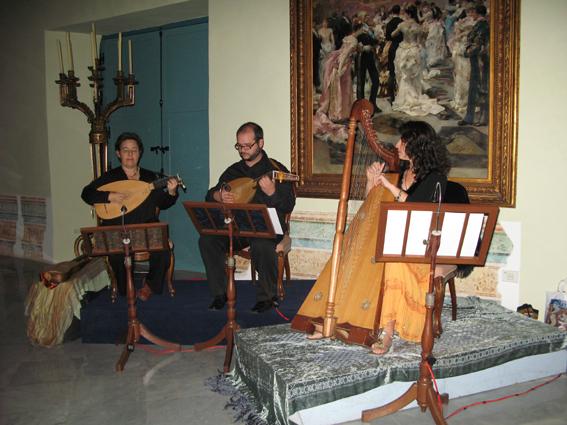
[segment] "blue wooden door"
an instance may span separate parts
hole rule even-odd
[[[199,271],[204,271],[198,248],[198,236],[181,202],[187,200],[203,200],[209,185],[208,84],[208,23],[206,18],[160,28],[123,34],[123,44],[127,47],[127,40],[132,38],[134,61],[134,73],[139,83],[136,87],[136,106],[118,110],[110,119],[111,135],[109,157],[114,158],[114,141],[122,131],[134,131],[142,137],[145,150],[140,166],[159,172],[162,167],[166,175],[180,174],[188,188],[187,193],[181,191],[177,204],[160,214],[160,220],[169,223],[170,237],[175,245],[176,269]],[[115,91],[112,79],[116,73],[117,54],[117,36],[103,37],[101,49],[105,56],[105,102],[115,97]],[[127,53],[124,47],[123,68],[127,70]],[[160,148],[168,149],[163,156],[159,153]],[[118,165],[117,160],[113,160],[113,167]]]

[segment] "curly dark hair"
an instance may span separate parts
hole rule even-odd
[[[421,121],[408,121],[401,126],[399,130],[401,135],[401,139],[405,144],[405,151],[407,155],[412,161],[415,178],[419,181],[432,171],[436,171],[446,176],[451,167],[446,146],[440,139],[434,129],[428,123]]]

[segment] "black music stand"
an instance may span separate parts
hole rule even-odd
[[[261,204],[246,204],[236,203],[230,204],[210,202],[197,202],[185,201],[183,204],[199,234],[206,235],[226,236],[229,240],[229,248],[226,271],[227,275],[227,322],[217,335],[207,341],[194,344],[195,351],[199,351],[216,345],[226,339],[227,344],[224,365],[224,373],[229,373],[234,343],[234,334],[239,328],[236,319],[236,293],[234,279],[235,260],[233,250],[233,237],[256,238],[275,238],[275,232],[266,206]]]
[[[142,337],[155,344],[177,351],[181,351],[181,345],[164,340],[151,333],[137,318],[136,297],[132,273],[132,260],[131,255],[137,252],[150,252],[161,251],[169,249],[168,232],[168,227],[166,223],[148,223],[142,224],[91,227],[87,228],[80,228],[85,242],[85,250],[88,256],[105,256],[115,254],[124,254],[127,282],[128,330],[124,349],[115,367],[116,371],[122,371],[129,357],[130,353],[134,351],[136,343]]]
[[[404,394],[395,400],[383,406],[363,411],[361,418],[364,423],[394,413],[415,400],[423,412],[429,407],[431,415],[437,425],[446,425],[429,370],[435,361],[432,352],[434,343],[433,316],[435,297],[433,291],[434,272],[437,261],[443,264],[457,264],[484,265],[496,223],[498,207],[489,205],[412,203],[381,203],[376,252],[373,261],[386,262],[413,262],[430,264],[429,286],[425,301],[426,313],[424,328],[421,341],[422,349],[419,377]],[[382,284],[376,317],[380,321],[383,293]],[[444,394],[440,397],[443,403],[448,403],[448,395]]]

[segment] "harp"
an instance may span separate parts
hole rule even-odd
[[[348,136],[334,236],[332,255],[292,322],[291,326],[293,330],[311,333],[321,325],[323,337],[336,337],[348,343],[371,345],[378,321],[376,316],[379,302],[384,263],[373,263],[372,258],[376,244],[378,219],[381,201],[394,201],[390,192],[381,187],[376,187],[371,191],[354,216],[345,232],[350,199],[362,199],[366,182],[365,169],[372,161],[381,160],[387,163],[387,178],[394,183],[398,181],[399,161],[397,150],[379,142],[372,123],[373,106],[365,98],[354,102],[350,116],[348,130]],[[356,153],[357,161],[353,161]]]

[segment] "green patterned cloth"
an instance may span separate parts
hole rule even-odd
[[[415,381],[418,377],[421,346],[395,337],[392,350],[384,356],[371,355],[367,348],[330,340],[308,341],[304,334],[293,332],[288,324],[265,327],[242,329],[236,334],[235,367],[231,381],[241,391],[249,395],[257,410],[256,420],[247,422],[277,424],[289,424],[288,417],[295,412],[365,392],[382,385],[397,381]],[[433,368],[436,378],[444,378],[466,374],[496,366],[522,357],[556,351],[567,348],[567,333],[504,308],[495,302],[470,297],[458,299],[458,320],[453,322],[450,318],[450,308],[445,308],[443,314],[444,334],[436,341],[433,353],[437,360]]]

